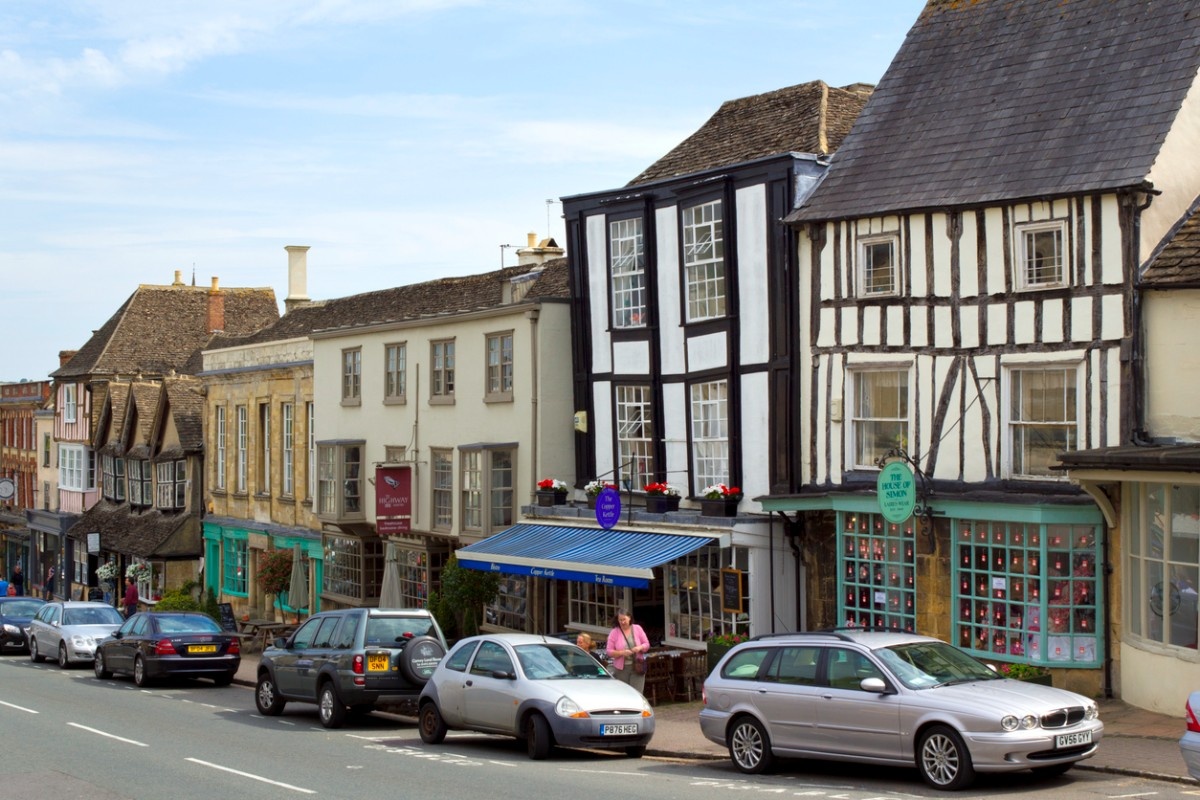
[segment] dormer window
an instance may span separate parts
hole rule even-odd
[[[1066,285],[1066,220],[1053,220],[1018,226],[1016,239],[1019,288],[1026,289],[1052,288]]]

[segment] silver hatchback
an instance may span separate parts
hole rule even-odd
[[[1104,732],[1095,703],[1082,695],[1048,686],[1002,678],[994,670],[958,648],[934,638],[896,632],[841,630],[833,632],[773,635],[744,642],[728,652],[705,681],[700,726],[707,739],[727,747],[734,765],[745,773],[759,773],[771,767],[775,755],[916,767],[927,784],[942,790],[964,789],[977,773],[1029,770],[1046,775],[1062,775],[1077,761],[1093,756]]]

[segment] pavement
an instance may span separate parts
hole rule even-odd
[[[1175,716],[1149,712],[1116,699],[1100,699],[1100,717],[1105,726],[1104,737],[1095,756],[1077,763],[1076,769],[1087,770],[1193,784],[1198,783],[1189,777],[1177,743],[1185,729],[1183,709]],[[661,757],[696,759],[728,759],[728,750],[709,741],[701,734],[698,719],[701,701],[660,704],[655,707],[656,731],[646,754]],[[259,657],[257,653],[243,653],[241,664],[234,682],[248,686],[255,686]]]

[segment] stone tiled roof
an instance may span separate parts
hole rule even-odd
[[[50,375],[55,378],[82,377],[97,375],[164,375],[173,372],[192,373],[198,370],[200,350],[214,337],[208,326],[209,287],[141,285],[67,363]],[[273,290],[269,288],[220,288],[224,301],[224,331],[235,335],[252,333],[277,320],[279,313]]]
[[[143,558],[192,557],[200,555],[199,538],[199,520],[193,513],[165,514],[155,509],[135,514],[127,504],[115,504],[106,500],[101,500],[84,513],[68,532],[72,538],[83,539],[87,533],[100,533],[101,548]]]
[[[1146,179],[1200,66],[1200,2],[1186,0],[929,0],[816,190],[788,220],[840,219],[909,210],[998,202],[1137,186]]]
[[[1200,286],[1200,209],[1196,209],[1175,232],[1156,256],[1152,258],[1142,277],[1142,283],[1155,287],[1168,287],[1172,285],[1181,285]]]
[[[761,94],[725,102],[702,127],[649,167],[627,185],[632,186],[789,152],[829,155],[838,148],[870,95],[872,88],[864,83],[836,89],[818,80]]]
[[[476,275],[452,277],[316,302],[293,309],[269,327],[243,337],[225,335],[215,338],[206,350],[298,338],[319,331],[404,321],[500,307],[504,304],[504,286],[514,278],[539,270],[539,266],[518,266]],[[525,297],[529,299],[569,298],[566,258],[548,259],[540,268],[540,275]]]
[[[153,453],[150,446],[151,428],[156,418],[161,390],[161,385],[157,382],[135,382],[130,385],[131,400],[128,405],[126,421],[131,421],[135,426],[131,431],[123,425],[123,429],[131,446],[128,452],[135,457],[147,458]]]
[[[203,430],[204,408],[203,383],[198,379],[187,376],[178,376],[164,379],[164,390],[167,403],[166,411],[172,416],[180,441],[180,446],[184,453],[203,453],[204,445]]]

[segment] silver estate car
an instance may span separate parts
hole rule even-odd
[[[29,641],[29,658],[37,663],[46,658],[55,658],[60,667],[66,669],[72,664],[83,662],[92,663],[98,643],[122,625],[122,615],[113,607],[102,602],[82,601],[48,602],[41,607],[31,621],[27,633]]]
[[[1075,762],[1093,756],[1104,732],[1095,703],[1082,695],[1044,685],[1001,678],[995,670],[965,652],[936,638],[893,632],[846,629],[829,632],[773,635],[755,638],[731,648],[704,683],[701,729],[707,739],[727,747],[735,767],[748,774],[763,772],[780,756],[916,767],[927,784],[941,790],[963,789],[973,781],[976,773],[1027,770],[1050,776],[1064,774]]]

